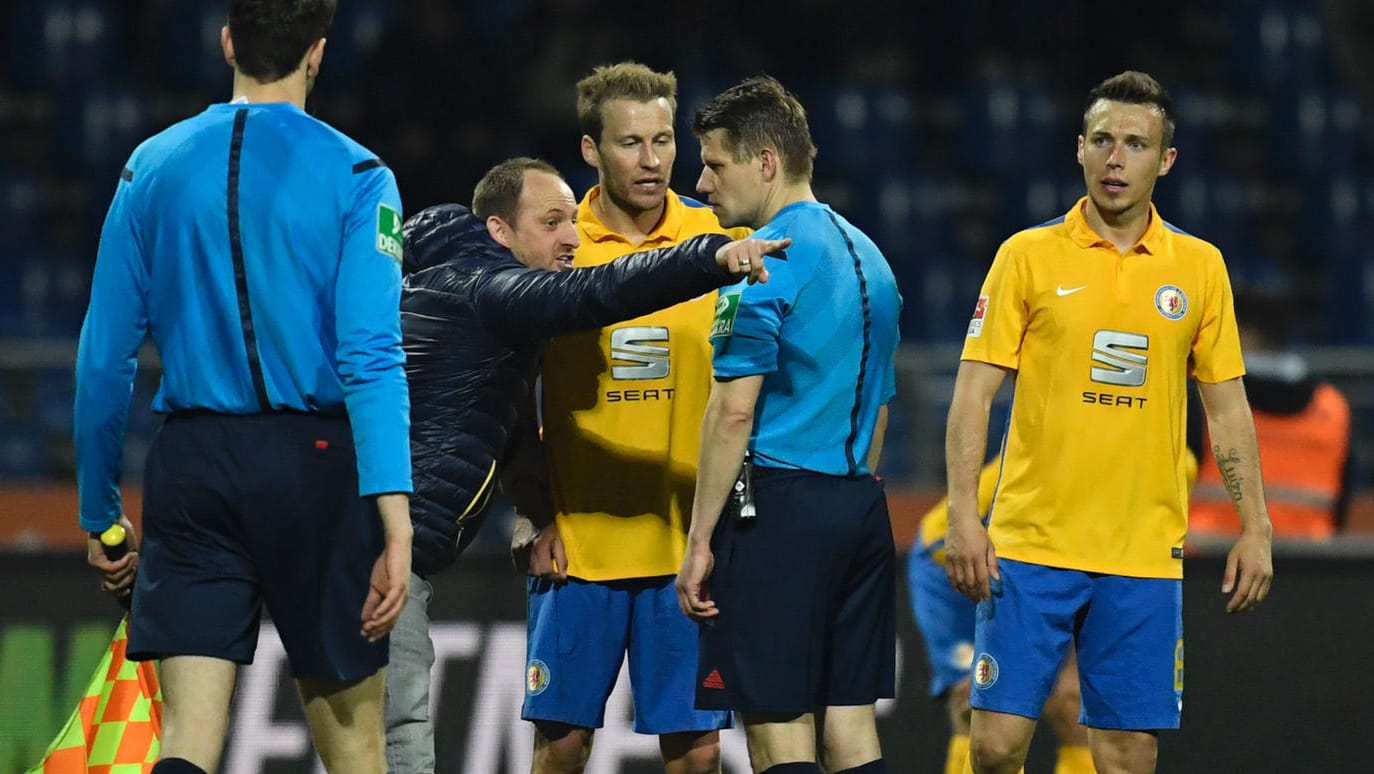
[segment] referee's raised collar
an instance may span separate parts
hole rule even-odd
[[[1088,248],[1099,246],[1111,247],[1115,251],[1113,243],[1093,230],[1086,220],[1084,213],[1087,202],[1087,196],[1081,198],[1065,215],[1065,222],[1070,237],[1079,247]],[[1155,206],[1150,203],[1150,220],[1146,230],[1128,252],[1158,255],[1164,250],[1168,231]]]
[[[601,194],[600,185],[590,188],[579,204],[577,215],[579,229],[584,237],[593,242],[616,240],[629,244],[629,240],[623,235],[610,229],[597,218],[591,205]],[[677,194],[670,189],[666,193],[664,214],[656,228],[647,236],[642,245],[646,247],[655,243],[677,243],[683,222],[683,211],[685,206],[679,199]]]

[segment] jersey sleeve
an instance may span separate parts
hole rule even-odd
[[[409,396],[405,377],[399,311],[401,280],[401,201],[393,175],[388,168],[379,166],[353,175],[352,203],[346,219],[336,290],[336,364],[355,441],[360,495],[411,491],[409,428]]]
[[[81,527],[88,531],[103,531],[122,516],[120,489],[124,432],[137,366],[137,353],[148,330],[146,297],[147,267],[138,231],[133,173],[127,166],[123,171],[101,233],[92,283],[91,299],[80,335],[75,372],[74,437]]]
[[[1202,382],[1217,383],[1243,376],[1245,372],[1240,345],[1231,285],[1224,263],[1219,253],[1215,253],[1206,265],[1205,292],[1201,320],[1191,348],[1191,376]]]
[[[1021,360],[1021,342],[1030,320],[1029,296],[1024,266],[1008,240],[999,248],[986,277],[964,339],[964,350],[960,360],[974,360],[1016,370]]]
[[[795,284],[791,275],[790,264],[768,258],[770,277],[768,282],[750,285],[744,282],[720,290],[710,334],[713,351],[713,371],[716,378],[730,378],[771,373],[778,369],[779,337],[783,321],[792,305],[795,294]]]

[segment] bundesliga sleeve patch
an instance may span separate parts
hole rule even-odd
[[[978,300],[967,331],[966,337],[980,337],[981,334],[989,300],[989,296],[980,296]]]
[[[379,203],[377,219],[377,236],[376,245],[378,252],[388,256],[399,263],[403,260],[402,235],[402,219],[399,210],[384,203]]]
[[[741,297],[739,293],[721,293],[717,301],[715,315],[710,333],[710,338],[727,337],[732,335]]]

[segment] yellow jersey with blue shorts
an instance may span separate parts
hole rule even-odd
[[[1013,405],[1003,451],[1004,460],[988,528],[999,557],[1038,565],[1141,578],[1181,579],[1189,488],[1185,441],[1188,377],[1214,384],[1244,375],[1229,278],[1218,249],[1164,222],[1152,205],[1148,229],[1124,255],[1092,230],[1084,218],[1085,197],[1060,219],[1015,234],[1001,246],[985,281],[965,340],[962,357],[1015,371]]]
[[[544,355],[541,404],[551,490],[558,528],[567,553],[570,574],[592,582],[674,575],[682,562],[695,483],[701,423],[711,385],[712,351],[708,336],[715,309],[715,291],[669,308],[599,330],[555,338]],[[663,247],[703,233],[727,233],[742,239],[748,230],[724,230],[710,208],[669,191],[662,220],[639,246],[600,223],[591,207],[602,191],[594,186],[579,203],[577,226],[582,243],[573,257],[575,266],[597,266],[637,250]]]

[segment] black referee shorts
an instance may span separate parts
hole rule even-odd
[[[370,571],[384,544],[384,530],[373,502],[359,497],[352,433],[347,419],[304,414],[224,415],[198,413],[170,416],[153,441],[145,473],[142,552],[134,592],[129,639],[129,657],[144,660],[179,655],[209,656],[249,664],[256,649],[261,607],[266,606],[278,630],[295,677],[352,682],[372,674],[387,663],[387,640],[370,643],[361,635],[361,610],[369,588]]]
[[[836,477],[809,472],[754,467],[756,518],[743,521],[724,515],[712,540],[715,562],[709,589],[721,613],[701,631],[696,700],[698,709],[731,709],[744,712],[788,714],[813,712],[822,707],[864,705],[895,694],[895,605],[894,546],[882,484],[871,477]]]

